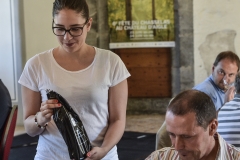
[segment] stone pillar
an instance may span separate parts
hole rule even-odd
[[[88,6],[89,6],[90,14],[90,18],[94,19],[93,20],[90,32],[89,31],[87,37],[86,42],[88,44],[96,47],[100,47],[98,45],[98,17],[99,12],[98,14],[97,4],[97,0],[87,0]]]
[[[173,59],[172,64],[172,78],[173,96],[174,96],[180,92],[187,89],[191,89],[194,85],[194,53],[193,44],[194,46],[193,39],[193,1],[191,0],[175,0],[174,4],[175,20],[175,37],[176,46],[173,50],[172,59]]]
[[[97,10],[98,16],[97,14],[98,20],[98,36],[99,34],[98,41],[98,46],[101,48],[105,49],[109,49],[109,35],[108,18],[108,11],[107,0],[98,0],[97,2],[97,6],[98,12]]]
[[[87,38],[86,43],[103,49],[109,49],[109,34],[108,19],[107,4],[107,0],[88,0],[87,2],[89,6],[90,12],[90,17],[93,18],[92,28],[88,34]]]

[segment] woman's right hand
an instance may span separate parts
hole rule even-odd
[[[47,100],[41,103],[40,111],[37,115],[37,121],[39,125],[43,126],[51,120],[51,116],[53,115],[53,110],[54,108],[58,108],[61,107],[61,103],[60,102],[59,104],[57,99],[49,99],[51,100]]]
[[[25,129],[27,134],[33,137],[40,134],[44,131],[43,129],[39,129],[39,126],[45,126],[45,124],[49,122],[53,113],[53,108],[57,108],[62,106],[61,105],[56,99],[52,99],[42,102],[41,103],[42,99],[41,94],[42,93],[34,91],[24,86],[22,86],[22,96],[24,124]],[[37,116],[34,115],[38,114],[37,115]],[[37,127],[36,125],[37,122]]]

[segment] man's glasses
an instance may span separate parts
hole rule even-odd
[[[82,35],[84,26],[88,23],[88,20],[86,20],[86,21],[82,27],[75,27],[68,29],[68,30],[62,27],[54,27],[54,21],[53,19],[52,25],[52,29],[53,33],[57,36],[64,36],[67,32],[73,37],[81,36]]]

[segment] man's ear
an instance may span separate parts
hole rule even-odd
[[[213,64],[212,69],[212,74],[214,72],[215,66]]]
[[[211,123],[209,125],[209,135],[212,136],[217,132],[218,124],[218,123],[217,119],[213,119]]]

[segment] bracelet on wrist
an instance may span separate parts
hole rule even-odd
[[[44,126],[39,125],[37,121],[37,116],[39,112],[38,111],[35,115],[35,119],[34,120],[37,127],[41,129],[45,129],[48,124],[47,122]]]

